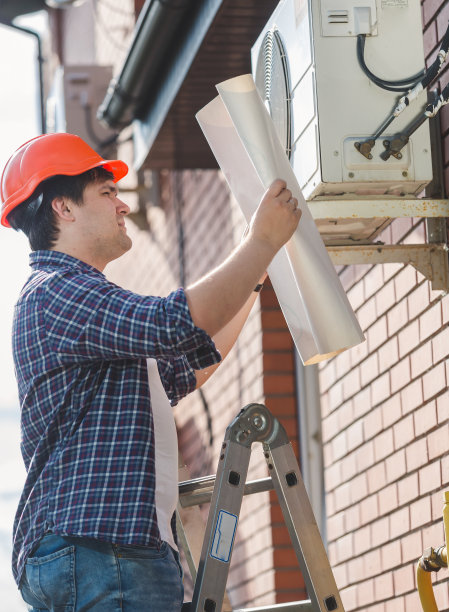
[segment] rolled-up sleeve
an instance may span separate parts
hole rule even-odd
[[[221,357],[208,334],[194,325],[183,288],[173,292],[167,297],[142,296],[125,290],[98,276],[72,273],[56,275],[46,283],[44,305],[44,318],[47,337],[51,347],[62,361],[109,359],[162,358],[171,359],[184,356],[192,369],[201,369],[219,361]]]

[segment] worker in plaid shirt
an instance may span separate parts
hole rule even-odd
[[[31,274],[18,299],[13,324],[13,349],[21,409],[22,452],[27,474],[14,525],[13,572],[23,598],[32,611],[157,612],[180,611],[183,599],[182,575],[171,521],[177,498],[177,439],[171,407],[185,395],[202,385],[231,349],[256,297],[255,287],[277,250],[292,236],[301,215],[296,202],[282,180],[275,180],[265,194],[241,244],[220,266],[186,289],[180,288],[164,298],[138,295],[110,283],[102,273],[106,265],[132,248],[125,221],[130,209],[119,197],[116,183],[128,172],[121,160],[104,160],[81,139],[68,133],[39,136],[20,147],[6,164],[1,180],[2,224],[24,232],[31,243]]]

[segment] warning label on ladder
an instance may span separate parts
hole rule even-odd
[[[238,520],[237,516],[221,509],[218,516],[212,544],[210,556],[226,563],[229,561],[232,550],[234,538]]]

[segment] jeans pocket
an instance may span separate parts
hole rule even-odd
[[[164,559],[168,554],[169,550],[169,546],[164,540],[161,544],[160,548],[140,546],[122,545],[115,545],[114,547],[118,558],[129,559]]]
[[[75,581],[75,546],[70,546],[44,556],[28,558],[26,565],[26,579],[30,592],[47,608],[55,612],[74,612],[76,594]],[[26,594],[25,590],[21,593],[25,600]],[[35,602],[26,602],[32,604]]]

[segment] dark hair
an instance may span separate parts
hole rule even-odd
[[[32,250],[47,250],[54,246],[58,237],[59,229],[56,215],[52,207],[52,201],[58,197],[64,197],[69,199],[77,205],[82,205],[83,201],[84,190],[89,184],[113,179],[113,173],[100,166],[75,176],[57,175],[43,181],[30,197],[10,212],[7,219],[11,226],[17,231],[21,230],[28,238]]]

